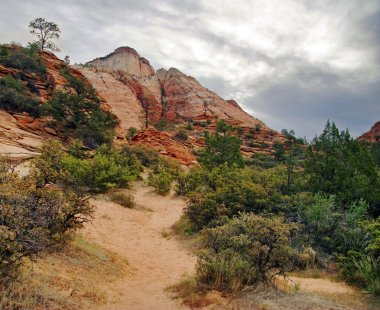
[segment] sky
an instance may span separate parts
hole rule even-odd
[[[58,56],[62,57],[69,55],[72,63],[83,63],[111,52],[119,46],[130,46],[137,50],[140,55],[148,59],[155,69],[174,67],[195,78],[203,85],[226,99],[235,99],[249,113],[263,121],[270,127],[277,130],[285,128],[295,130],[297,136],[311,138],[322,132],[324,125],[328,119],[334,121],[341,130],[348,128],[354,137],[366,131],[380,118],[380,0],[192,0],[162,0],[158,1],[130,0],[27,0],[0,0],[0,43],[18,42],[24,45],[33,40],[27,26],[33,18],[42,17],[58,24],[61,30],[61,36],[57,43],[61,50]]]

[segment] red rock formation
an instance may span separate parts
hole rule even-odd
[[[372,142],[370,143],[380,142],[380,121],[374,124],[369,131],[361,135],[358,139],[359,141]]]
[[[50,128],[51,118],[45,117],[35,119],[26,113],[10,113],[0,110],[0,153],[5,154],[11,158],[28,158],[36,155],[38,148],[45,139],[52,138],[60,138],[56,128]],[[47,71],[45,75],[28,74],[22,72],[27,79],[33,81],[39,91],[39,100],[44,103],[52,94],[54,90],[66,87],[68,82],[60,73],[65,66],[63,61],[56,57],[53,53],[47,52],[41,52],[41,56],[46,66]],[[12,75],[17,74],[20,70],[5,67],[0,64],[0,78],[6,75]],[[85,78],[80,71],[73,69],[69,69],[71,74],[80,78]],[[9,48],[19,49],[21,47],[15,46],[9,46]]]
[[[192,151],[192,144],[181,141],[173,138],[173,135],[167,132],[161,132],[150,128],[139,133],[135,136],[131,142],[133,144],[143,144],[159,152],[160,154],[176,160],[185,165],[191,165],[197,162]]]
[[[145,128],[145,117],[147,112],[150,123],[155,124],[162,118],[174,124],[174,128],[189,123],[193,124],[193,129],[189,134],[189,140],[193,147],[200,147],[204,145],[203,136],[205,130],[214,130],[217,121],[223,119],[230,124],[237,127],[242,127],[243,133],[240,137],[243,141],[242,150],[245,155],[249,156],[256,152],[269,153],[273,151],[274,141],[285,142],[283,135],[267,127],[264,123],[245,112],[236,101],[223,99],[213,92],[204,87],[192,77],[186,75],[174,68],[167,70],[161,69],[156,72],[150,66],[148,61],[140,56],[135,50],[128,47],[121,47],[105,57],[99,58],[89,62],[79,69],[97,89],[100,95],[106,99],[113,112],[118,116],[121,121],[120,132],[125,135],[129,127],[135,127],[139,129]],[[160,146],[168,149],[169,145],[164,139],[159,139],[156,131],[154,135],[155,146]],[[143,138],[139,137],[139,142],[149,141],[148,135],[154,133],[150,131],[144,131]],[[134,115],[120,114],[121,107],[126,110],[130,109],[137,112]],[[117,94],[122,90],[128,94],[124,101]],[[168,137],[173,137],[176,129],[164,134]],[[141,63],[148,65],[151,69],[143,71]],[[140,110],[136,111],[136,103],[140,105]],[[172,142],[174,139],[166,139]]]

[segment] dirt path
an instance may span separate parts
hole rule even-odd
[[[98,309],[117,310],[184,309],[179,302],[171,299],[164,291],[166,287],[179,281],[185,272],[190,273],[194,270],[195,258],[187,253],[174,238],[169,238],[164,231],[168,231],[173,224],[178,221],[183,211],[184,200],[171,196],[159,196],[154,193],[151,187],[146,187],[141,182],[137,182],[132,190],[137,204],[136,209],[126,209],[105,199],[97,199],[92,202],[96,207],[95,218],[93,222],[85,227],[83,234],[87,238],[127,259],[130,267],[128,275],[118,282],[105,285],[108,295],[108,303]]]

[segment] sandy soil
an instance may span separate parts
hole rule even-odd
[[[110,201],[106,198],[98,198],[92,201],[96,207],[95,218],[93,222],[85,227],[83,233],[85,237],[93,241],[127,259],[130,269],[127,276],[116,282],[106,284],[107,288],[108,302],[97,309],[118,310],[168,309],[185,309],[178,300],[171,299],[165,291],[166,287],[179,281],[184,273],[192,273],[195,265],[195,258],[188,253],[181,246],[175,238],[170,238],[167,233],[172,225],[181,217],[185,203],[182,199],[171,196],[159,196],[153,192],[152,188],[144,186],[141,182],[137,182],[132,190],[137,204],[135,209],[124,208]]]
[[[308,292],[318,293],[335,294],[341,294],[354,295],[355,291],[349,286],[342,282],[334,282],[328,279],[304,278],[292,276],[289,277],[292,282],[299,285],[301,291]]]

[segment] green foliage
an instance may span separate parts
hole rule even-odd
[[[380,142],[376,142],[371,145],[370,150],[375,163],[379,168],[380,164]]]
[[[46,67],[44,63],[37,50],[35,45],[32,44],[25,48],[12,46],[0,45],[0,64],[4,65],[4,66],[20,70],[24,73],[26,73],[42,75],[46,73]]]
[[[130,156],[135,155],[140,162],[146,167],[150,167],[157,166],[159,162],[160,158],[158,152],[142,144],[136,144],[138,145],[128,146],[124,146],[123,148],[123,152],[126,156]]]
[[[216,127],[216,132],[219,133],[226,135],[227,134],[234,129],[233,126],[232,126],[228,124],[222,119],[222,120],[217,122]]]
[[[33,42],[38,46],[38,48],[42,50],[49,49],[53,51],[61,51],[55,45],[52,41],[52,39],[58,39],[60,36],[60,30],[57,24],[53,22],[49,22],[42,18],[36,18],[29,22],[30,33],[37,37],[37,41]]]
[[[71,157],[66,157],[63,163],[62,169],[66,176],[66,180],[79,188],[84,188],[91,192],[104,192],[109,189],[120,187],[128,187],[130,183],[136,179],[142,170],[141,164],[135,156],[127,157],[119,150],[102,145],[97,150],[93,158],[87,160],[83,160]]]
[[[226,124],[223,120],[217,124],[217,132],[214,134],[210,134],[207,132],[205,132],[205,140],[206,146],[204,150],[200,151],[199,155],[198,160],[203,166],[207,167],[211,167],[221,165],[226,163],[230,166],[235,165],[242,167],[244,164],[244,160],[242,155],[240,151],[241,140],[236,137],[227,135],[229,130],[231,126]]]
[[[281,219],[277,218],[270,219],[251,214],[241,214],[240,216],[230,220],[224,225],[204,231],[204,240],[207,250],[198,255],[197,276],[200,283],[208,285],[215,289],[234,291],[240,290],[245,285],[254,285],[263,282],[268,283],[273,285],[275,276],[281,274],[288,270],[291,266],[292,251],[289,245],[290,232],[297,227],[283,223]]]
[[[380,260],[368,255],[363,255],[358,259],[354,259],[354,264],[358,271],[365,281],[366,288],[371,294],[380,295]]]
[[[54,141],[49,141],[41,147],[41,156],[33,160],[33,165],[38,173],[35,177],[38,185],[42,188],[45,184],[58,182],[68,187],[73,189],[79,193],[94,192],[104,192],[109,189],[120,187],[126,187],[140,175],[142,168],[140,161],[134,156],[127,156],[120,150],[103,145],[98,148],[92,158],[79,158],[63,152],[61,143]]]
[[[111,193],[110,196],[111,200],[116,203],[126,208],[134,208],[135,206],[135,201],[133,195],[129,194],[119,193]]]
[[[0,181],[0,241],[2,245],[0,249],[0,274],[2,281],[15,275],[24,257],[32,258],[47,250],[51,251],[61,244],[69,237],[71,232],[83,226],[91,217],[93,210],[86,198],[79,196],[67,187],[64,192],[58,188],[54,188],[47,186],[42,186],[42,179],[46,182],[58,177],[52,169],[47,169],[45,164],[39,171],[32,167],[32,173],[22,180],[17,174],[8,172],[2,159],[2,171]],[[45,159],[51,159],[53,164],[54,159],[49,155],[35,160],[42,164]],[[52,176],[48,176],[48,172],[54,172]]]
[[[187,141],[188,137],[188,131],[182,128],[178,130],[175,135],[176,138],[183,141]]]
[[[5,110],[9,112],[17,112],[19,113],[26,112],[35,117],[39,116],[40,112],[40,104],[39,100],[35,97],[27,94],[24,85],[19,81],[10,76],[6,76],[0,79],[0,108]]]
[[[132,140],[134,136],[135,136],[138,131],[135,127],[130,127],[129,129],[128,127],[127,138],[128,140]]]
[[[244,133],[244,128],[240,127],[236,127],[236,131],[239,136],[242,136]]]
[[[161,118],[154,126],[157,130],[161,131],[172,130],[174,128],[173,123],[169,121],[165,118]]]
[[[56,91],[53,96],[47,103],[43,105],[43,114],[52,115],[66,130],[73,133],[77,137],[81,139],[86,146],[94,148],[103,143],[111,143],[113,138],[115,125],[116,126],[117,122],[111,113],[103,110],[101,107],[101,102],[92,86],[83,80],[76,77],[64,70],[60,73],[69,81],[69,86],[75,90],[75,93],[69,91],[65,92],[61,91]]]
[[[334,123],[327,122],[324,132],[318,137],[314,139],[307,153],[305,164],[305,172],[308,177],[310,189],[314,192],[319,192],[336,195],[337,199],[345,205],[362,198],[371,204],[373,214],[380,212],[375,207],[380,203],[380,186],[379,177],[376,171],[374,163],[367,149],[360,143],[352,138],[347,130],[340,132]]]
[[[368,204],[362,200],[352,204],[345,210],[338,204],[334,196],[327,197],[319,195],[315,195],[311,200],[299,205],[298,215],[302,220],[303,228],[301,235],[310,237],[310,240],[303,240],[307,243],[311,243],[313,247],[321,249],[328,253],[340,253],[345,254],[350,251],[363,251],[370,241],[369,234],[363,226],[362,222],[366,217],[368,208]]]
[[[283,186],[284,178],[284,173],[282,168],[276,168],[276,170],[269,170],[264,171],[252,168],[240,169],[236,167],[228,167],[226,164],[213,169],[209,172],[202,170],[193,170],[186,176],[181,176],[180,184],[182,192],[189,195],[188,205],[185,211],[195,230],[200,230],[205,227],[211,227],[219,225],[240,212],[252,212],[264,214],[280,211],[283,203],[280,191]],[[279,174],[282,173],[283,177],[279,177],[275,173]]]
[[[68,149],[68,153],[74,157],[77,158],[83,159],[85,156],[84,147],[82,141],[78,139],[75,139],[69,144]]]
[[[278,142],[274,143],[274,150],[275,148],[274,157],[277,159],[275,160],[281,161],[285,160],[285,150],[284,145]]]
[[[161,171],[156,174],[151,174],[149,175],[148,184],[154,187],[156,190],[158,194],[163,195],[167,194],[170,191],[173,179],[171,174],[164,170],[162,171]]]

